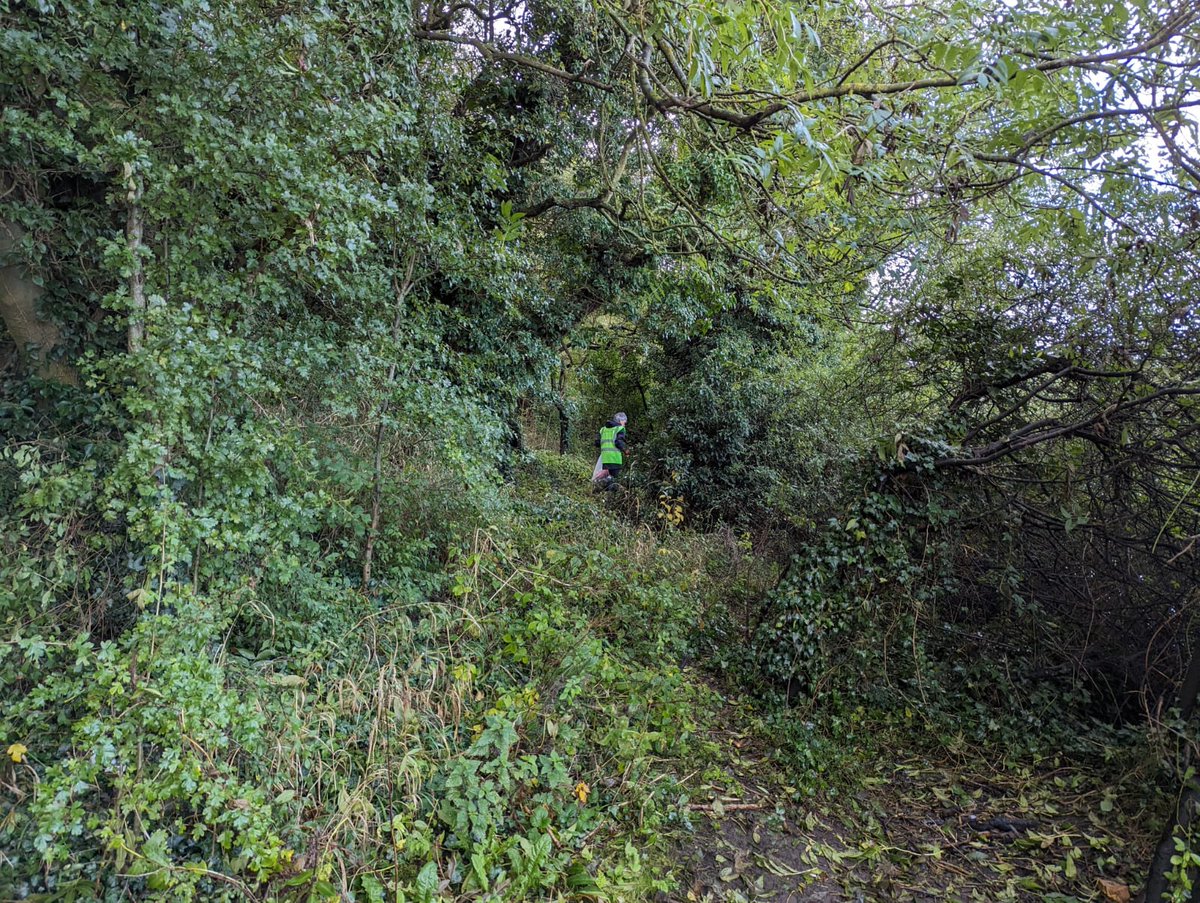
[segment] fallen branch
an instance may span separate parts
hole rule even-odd
[[[714,804],[705,804],[695,803],[688,806],[689,810],[711,812],[718,814],[725,812],[738,811],[761,811],[775,808],[762,803],[722,803],[718,809]]]

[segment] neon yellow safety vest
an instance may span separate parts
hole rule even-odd
[[[600,438],[601,460],[602,464],[623,465],[623,455],[616,445],[617,436],[624,430],[624,426],[619,425],[614,427],[605,427],[600,430]]]

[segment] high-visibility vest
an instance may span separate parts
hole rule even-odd
[[[607,465],[623,465],[623,455],[616,445],[617,436],[624,430],[624,426],[619,425],[614,427],[605,427],[600,430],[600,437],[601,463]]]

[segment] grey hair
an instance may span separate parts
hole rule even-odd
[[[624,412],[617,412],[613,417],[613,421],[623,423],[627,422],[628,418]]]

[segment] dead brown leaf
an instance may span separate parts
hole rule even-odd
[[[1131,892],[1129,887],[1123,883],[1102,878],[1098,878],[1097,882],[1106,899],[1115,903],[1128,903],[1131,899]]]

